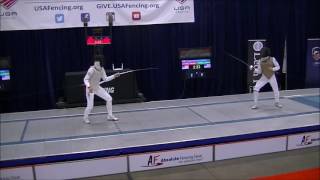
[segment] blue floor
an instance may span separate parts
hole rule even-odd
[[[304,104],[317,108],[319,108],[320,106],[320,96],[303,96],[301,97],[295,97],[291,98],[291,99]]]

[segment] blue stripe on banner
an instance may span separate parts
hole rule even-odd
[[[139,153],[144,153],[148,152],[170,150],[191,147],[209,145],[224,143],[234,142],[248,140],[274,137],[279,136],[294,134],[307,132],[318,131],[320,130],[320,125],[314,125],[316,126],[311,126],[280,130],[247,134],[215,138],[197,140],[182,142],[163,144],[144,146],[134,147],[130,147],[118,149],[97,151],[91,152],[80,153],[60,155],[41,157],[14,160],[0,161],[0,168],[5,168],[18,166],[31,165],[50,163],[62,162],[69,161],[82,160],[94,158],[98,158],[114,156],[125,155]]]

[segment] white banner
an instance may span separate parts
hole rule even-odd
[[[176,150],[161,152],[157,152],[138,155],[135,155],[129,156],[130,172],[137,171],[148,170],[161,168],[178,166],[192,164],[200,163],[204,162],[208,162],[213,160],[213,147],[211,146],[206,146],[208,147],[193,148],[180,150]]]
[[[288,136],[288,150],[304,148],[308,147],[319,146],[320,144],[320,132],[315,132],[311,133],[307,133],[294,135]]]
[[[194,22],[194,4],[193,0],[111,0],[61,0],[57,1],[47,0],[0,0],[0,31],[17,30],[24,30],[47,29],[63,28],[82,27],[84,26],[83,21],[89,20],[88,25],[89,27],[108,26],[109,23],[107,14],[113,16],[114,26],[141,25],[175,23],[185,23]]]
[[[121,173],[127,172],[127,159],[125,155],[121,157],[116,157],[99,159],[85,160],[68,162],[49,164],[40,165],[36,165],[35,168],[36,179],[47,180],[45,179],[51,180],[58,179],[56,180],[65,179],[70,179],[90,177]]]
[[[234,158],[250,156],[268,153],[286,151],[286,143],[287,137],[278,137],[276,138],[270,138],[255,140],[237,142],[224,144],[219,144],[215,146],[215,160],[221,160]]]
[[[34,179],[32,167],[30,166],[26,167],[12,168],[3,169],[0,169],[0,179],[3,180],[19,180],[21,179],[32,180]]]

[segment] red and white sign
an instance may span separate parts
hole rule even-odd
[[[132,12],[132,20],[141,20],[141,12]]]
[[[105,36],[88,36],[87,39],[87,45],[104,45],[111,44],[111,40],[112,41],[109,37]]]

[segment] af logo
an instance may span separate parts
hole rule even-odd
[[[308,136],[303,136],[300,144],[301,146],[305,145],[309,145],[312,144],[312,140],[310,135],[306,135]]]
[[[150,155],[146,166],[141,166],[144,167],[152,167],[159,166],[163,164],[161,161],[160,163],[158,158],[161,156],[159,155],[153,155],[155,156],[151,155]]]

